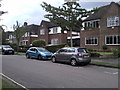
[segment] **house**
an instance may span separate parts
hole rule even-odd
[[[80,46],[83,47],[91,49],[102,49],[102,48],[104,45],[108,47],[109,49],[116,48],[120,47],[120,4],[113,2],[110,3],[110,4],[99,8],[98,11],[88,17],[84,20],[84,27],[85,29],[80,31]]]
[[[25,21],[23,28],[24,28],[26,32],[22,37],[21,42],[20,40],[20,45],[28,45],[28,46],[32,44],[33,41],[38,39],[38,31],[39,25],[31,24],[32,25],[27,25],[27,23]]]
[[[70,39],[67,37],[70,37],[70,31],[65,30],[63,34],[62,31],[61,27],[60,27],[57,25],[53,23],[46,21],[42,20],[42,21],[39,28],[39,34],[38,39],[43,40],[46,42],[46,45],[56,45],[66,43],[68,42],[67,38]],[[71,33],[74,35],[72,36],[78,36],[77,39],[79,36],[79,34],[75,32]]]

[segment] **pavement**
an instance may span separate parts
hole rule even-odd
[[[96,58],[92,58],[92,61],[104,62],[107,63],[116,64],[120,63],[120,58],[113,58],[109,59],[111,58],[107,59],[102,59]]]

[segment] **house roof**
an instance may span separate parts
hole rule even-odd
[[[32,25],[28,25],[24,27],[27,32],[37,32],[37,31],[39,27],[39,25],[31,24]]]
[[[104,6],[98,8],[98,11],[86,18],[84,21],[88,21],[97,19],[101,19],[102,15],[104,15],[104,14],[108,9],[111,4],[116,4],[117,5],[120,7],[120,4],[119,3],[111,2],[112,3],[108,5]]]
[[[58,25],[48,21],[42,20],[42,22],[40,22],[45,24],[47,28],[57,27]]]

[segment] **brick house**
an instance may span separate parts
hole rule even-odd
[[[20,45],[31,45],[33,41],[38,39],[38,31],[39,25],[31,24],[32,25],[27,25],[27,23],[25,21],[23,28],[24,28],[26,32],[22,37],[21,42],[20,40]]]
[[[85,47],[91,49],[102,49],[102,46],[106,45],[109,49],[113,48],[117,48],[120,47],[120,4],[113,2],[109,3],[111,4],[98,8],[100,9],[92,15],[91,15],[84,20],[84,25],[85,29],[80,31],[80,43],[81,41],[80,45],[81,47]]]
[[[46,45],[54,45],[66,43],[68,42],[67,39],[69,36],[70,38],[70,32],[68,31],[64,31],[64,35],[61,31],[61,27],[60,27],[57,25],[47,21],[42,20],[42,21],[39,28],[39,34],[38,39],[43,40],[46,42]],[[79,36],[78,33],[74,32],[73,35],[74,36]]]

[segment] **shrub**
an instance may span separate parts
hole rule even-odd
[[[90,53],[90,56],[93,57],[97,57],[102,56],[100,54],[96,53]]]
[[[64,47],[68,45],[66,44],[62,44],[58,45],[48,46],[44,47],[49,51],[54,53],[55,52],[59,49]]]
[[[103,45],[102,48],[103,50],[107,50],[109,48],[105,45]]]
[[[32,42],[32,46],[37,47],[44,47],[46,45],[45,42],[46,41],[40,40],[35,40]]]
[[[113,55],[118,56],[120,57],[120,48],[116,49],[114,48],[112,49]]]

